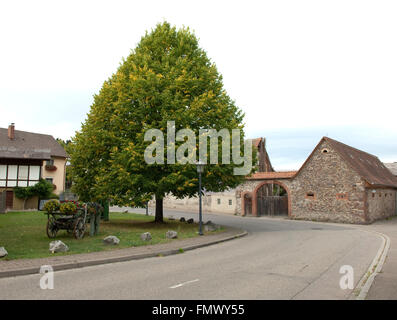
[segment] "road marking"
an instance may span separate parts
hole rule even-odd
[[[356,295],[356,300],[365,300],[367,296],[373,282],[377,274],[379,274],[381,271],[385,262],[386,257],[390,248],[390,244],[391,242],[389,237],[385,234],[371,230],[367,230],[357,227],[357,229],[376,234],[382,238],[382,244],[378,251],[378,252],[370,266],[368,270],[363,276],[351,294],[351,296]]]
[[[196,280],[191,280],[186,282],[175,285],[170,287],[172,289],[176,288],[181,287],[187,284],[199,281],[199,279],[194,279]]]

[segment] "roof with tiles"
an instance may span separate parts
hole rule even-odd
[[[8,129],[0,128],[0,158],[25,159],[49,159],[52,157],[58,157],[67,158],[68,156],[64,149],[51,135],[41,134],[16,130],[14,132],[15,138],[11,140],[8,136]]]
[[[257,172],[246,178],[249,179],[253,180],[262,179],[267,179],[271,180],[274,179],[289,179],[293,177],[294,177],[297,172],[298,171],[288,171],[284,172]]]
[[[390,187],[397,188],[397,179],[376,156],[352,147],[340,142],[324,136],[316,148],[320,145],[322,141],[326,141],[350,166],[354,170],[368,183],[371,185],[376,186]]]

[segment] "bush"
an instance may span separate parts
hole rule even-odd
[[[58,199],[59,201],[59,196],[57,194],[53,193],[52,192],[48,198],[49,199]]]
[[[55,200],[51,200],[47,202],[44,205],[43,209],[48,213],[52,213],[59,210],[60,209],[60,205],[59,201]]]
[[[37,197],[46,199],[51,193],[53,189],[53,185],[45,180],[44,179],[40,179],[40,180],[36,185],[27,187],[15,187],[14,190],[15,196],[20,199],[24,199],[23,209],[25,209],[25,207],[27,200],[35,196],[39,196]]]
[[[40,180],[36,185],[32,186],[34,194],[38,196],[43,199],[48,198],[51,194],[53,190],[53,184],[43,179],[40,179]]]
[[[77,205],[72,202],[65,202],[60,205],[60,212],[64,214],[71,214],[76,213],[77,209]]]

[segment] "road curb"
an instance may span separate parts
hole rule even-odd
[[[127,255],[105,258],[101,258],[90,260],[71,262],[56,265],[52,266],[54,271],[59,271],[106,264],[119,262],[123,262],[161,256],[167,256],[181,253],[181,248],[184,251],[188,251],[200,248],[205,247],[224,242],[243,237],[249,234],[247,231],[237,230],[240,232],[230,236],[199,244],[190,245],[182,246],[178,249],[165,249],[153,252]],[[30,267],[13,270],[0,271],[0,278],[4,278],[18,276],[36,274],[40,273],[40,267]]]
[[[370,233],[376,234],[382,238],[382,244],[378,250],[378,251],[367,271],[363,276],[351,294],[357,296],[352,299],[360,300],[365,300],[373,282],[376,276],[380,273],[382,269],[390,247],[390,238],[386,235],[382,233],[374,231],[365,230],[361,228],[356,228]]]

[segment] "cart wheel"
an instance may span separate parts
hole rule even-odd
[[[49,217],[47,222],[47,226],[46,231],[47,229],[47,236],[50,238],[55,238],[58,230],[57,229],[54,217]]]
[[[82,239],[84,237],[85,229],[86,225],[85,227],[84,220],[82,218],[78,218],[76,221],[74,228],[74,235],[76,239]]]

